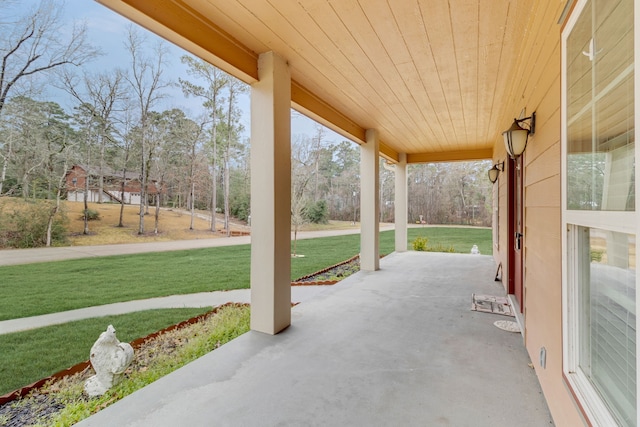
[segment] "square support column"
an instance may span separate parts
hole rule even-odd
[[[290,256],[291,228],[291,128],[290,116],[291,96],[291,82],[290,71],[285,60],[271,51],[260,55],[258,63],[259,82],[252,84],[251,97],[251,270],[251,329],[270,334],[276,334],[290,325],[291,319],[291,260]]]
[[[361,270],[366,271],[375,271],[379,269],[379,143],[377,130],[369,129],[366,132],[366,143],[361,146],[361,233],[360,266]]]
[[[399,153],[399,162],[395,164],[395,196],[394,207],[395,229],[395,252],[401,252],[407,251],[407,238],[408,216],[408,194],[407,171],[406,153]]]

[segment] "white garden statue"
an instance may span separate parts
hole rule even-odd
[[[90,358],[91,364],[96,373],[85,382],[84,389],[89,396],[99,396],[103,394],[120,380],[121,375],[131,363],[134,355],[134,351],[131,345],[127,343],[121,343],[115,336],[116,329],[110,324],[106,331],[101,333],[100,336],[93,345],[91,349]]]

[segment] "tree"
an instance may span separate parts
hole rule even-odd
[[[46,247],[51,246],[52,240],[52,230],[55,218],[60,209],[61,196],[64,185],[65,176],[76,156],[73,147],[73,143],[69,140],[66,130],[62,135],[54,131],[48,138],[49,144],[49,148],[47,166],[47,170],[49,177],[49,186],[50,192],[52,188],[51,184],[55,185],[55,201],[51,206],[48,218],[46,236]],[[85,209],[85,218],[87,217],[87,213]]]
[[[0,52],[2,56],[0,60],[0,116],[11,93],[22,80],[36,77],[58,68],[64,67],[68,65],[79,66],[97,55],[98,51],[89,45],[87,41],[86,26],[73,24],[69,37],[62,36],[68,31],[62,31],[64,24],[61,19],[63,11],[59,3],[52,0],[44,0],[34,9],[30,9],[23,15],[14,19],[9,18],[4,21],[0,21]],[[11,12],[5,9],[3,15],[7,18]],[[8,4],[0,3],[3,8],[7,8]]]
[[[2,158],[2,168],[0,174],[0,196],[2,196],[7,175],[8,168],[13,159],[14,147],[14,142],[18,136],[17,135],[17,130],[15,126],[15,122],[11,119],[10,115],[5,114],[3,117],[0,117],[0,135],[4,135],[4,141],[0,141],[0,158]],[[13,191],[13,187],[12,189],[9,191]]]
[[[224,147],[223,157],[224,161],[223,165],[224,177],[224,225],[228,238],[231,234],[230,225],[230,207],[229,203],[230,197],[230,165],[231,149],[239,143],[239,135],[242,131],[243,127],[239,122],[240,112],[237,106],[238,96],[247,90],[247,85],[235,78],[230,78],[229,82],[227,86],[228,92],[227,118],[225,132],[226,130],[226,143]]]
[[[25,97],[18,97],[12,99],[7,105],[6,116],[11,119],[17,136],[16,140],[15,155],[12,160],[16,162],[14,166],[14,172],[21,171],[22,178],[21,182],[23,197],[28,198],[31,190],[34,199],[38,197],[49,200],[41,212],[46,218],[46,231],[38,238],[45,241],[46,246],[50,246],[52,239],[52,229],[55,218],[60,209],[60,203],[65,177],[71,163],[75,158],[75,152],[74,148],[75,134],[70,124],[71,117],[66,114],[59,104],[52,102],[39,102]]]
[[[148,136],[149,119],[153,108],[164,95],[161,90],[169,85],[162,80],[162,74],[166,64],[165,57],[167,53],[167,47],[162,41],[153,47],[151,55],[144,55],[143,51],[146,40],[132,24],[129,28],[125,44],[131,58],[131,74],[127,74],[126,78],[130,85],[138,110],[141,164],[141,186],[140,190],[141,196],[139,216],[139,227],[138,234],[144,234],[144,216],[148,201],[149,168],[154,147],[149,143]]]
[[[89,215],[88,200],[90,192],[90,181],[92,173],[92,152],[94,144],[94,135],[95,119],[94,110],[90,104],[83,103],[76,107],[75,119],[79,128],[81,139],[79,143],[80,149],[84,156],[84,188],[83,195],[84,209],[83,222],[84,220],[83,235],[89,235]]]
[[[233,190],[230,196],[230,213],[237,219],[246,221],[249,220],[250,210],[250,176],[248,140],[245,140],[243,144],[239,146],[240,150],[239,149],[235,161],[235,166],[230,172],[230,186]]]
[[[178,177],[186,177],[188,192],[188,204],[191,214],[190,230],[194,228],[197,184],[201,175],[206,174],[206,170],[203,166],[203,156],[204,130],[205,118],[198,123],[188,118],[182,110],[172,109],[159,114],[155,112],[152,116],[152,126],[154,138],[159,140],[154,157],[154,176],[159,184],[158,189],[164,189],[165,176],[171,173]]]
[[[12,135],[11,155],[4,155],[11,167],[11,172],[16,178],[16,189],[20,189],[24,199],[28,198],[32,189],[35,199],[36,189],[35,183],[38,179],[46,159],[46,144],[45,135],[50,115],[55,114],[52,110],[54,103],[42,103],[27,97],[14,97],[6,106],[4,116],[6,125]],[[58,114],[59,106],[55,103]]]
[[[411,221],[424,221],[431,224],[460,224],[491,225],[491,185],[486,176],[486,172],[491,165],[486,162],[477,162],[437,163],[413,165],[408,169],[409,193],[409,217]]]
[[[313,199],[315,203],[318,201],[320,197],[319,193],[320,173],[320,160],[321,150],[323,145],[323,141],[325,134],[325,127],[317,123],[315,125],[315,135],[313,139],[314,151],[315,152],[314,159],[314,179],[315,183],[314,188],[314,195]]]
[[[104,191],[104,174],[106,163],[105,158],[107,149],[115,145],[114,133],[116,132],[115,125],[116,121],[115,114],[122,111],[127,97],[124,86],[124,72],[116,67],[113,71],[94,74],[85,72],[81,81],[76,75],[68,70],[60,73],[62,88],[74,97],[92,117],[92,123],[96,128],[95,134],[97,138],[98,152],[98,186],[99,194],[98,203],[102,202]],[[82,93],[78,88],[83,87]]]
[[[357,145],[349,141],[342,141],[331,147],[331,162],[333,165],[330,175],[330,192],[327,198],[329,202],[328,211],[329,218],[357,222],[357,212],[359,208],[358,197],[360,184],[359,167],[359,160],[360,152]]]
[[[313,171],[315,167],[315,156],[309,141],[303,136],[298,136],[296,140],[292,142],[291,180],[291,225],[293,229],[294,236],[293,255],[297,256],[297,235],[301,226],[308,222],[305,209],[308,204],[310,199],[308,187],[309,183],[313,177]]]
[[[211,177],[211,231],[216,231],[217,191],[217,131],[220,117],[221,117],[221,108],[218,104],[224,102],[221,94],[223,89],[229,84],[230,76],[221,70],[210,64],[202,60],[194,58],[190,56],[185,55],[181,57],[181,62],[188,66],[187,73],[196,79],[204,81],[204,85],[198,85],[198,84],[187,80],[179,79],[179,82],[185,95],[203,98],[203,104],[210,118],[210,139],[211,161],[210,173]]]
[[[131,152],[135,141],[135,137],[132,131],[133,126],[130,108],[125,107],[124,112],[125,112],[122,124],[122,130],[118,134],[117,143],[119,147],[119,156],[117,161],[118,167],[117,169],[121,171],[120,194],[120,209],[118,227],[124,227],[123,216],[124,218],[125,193],[127,178],[127,172],[130,166]]]

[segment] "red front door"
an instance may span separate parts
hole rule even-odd
[[[522,157],[520,157],[516,160],[509,159],[508,164],[509,172],[508,199],[509,213],[508,217],[509,225],[509,254],[508,277],[508,293],[514,295],[519,305],[520,312],[523,312],[524,303],[523,286],[523,263],[524,241],[523,210],[523,176],[522,172],[523,168]]]

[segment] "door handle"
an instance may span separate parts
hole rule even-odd
[[[515,249],[518,251],[522,250],[521,249],[521,240],[523,236],[523,234],[519,232],[516,232],[515,235]]]

